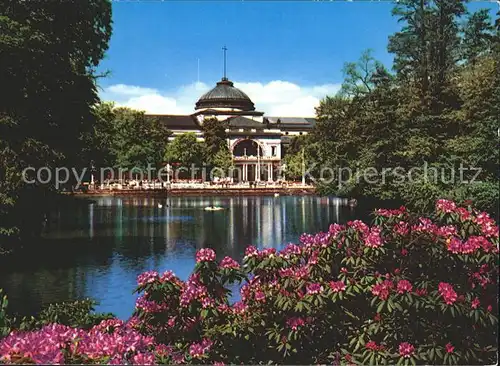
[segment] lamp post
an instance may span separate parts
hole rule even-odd
[[[302,184],[304,187],[305,183],[305,160],[304,147],[302,150]]]

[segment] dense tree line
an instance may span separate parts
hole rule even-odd
[[[111,4],[109,0],[66,0],[36,1],[5,0],[0,3],[0,114],[0,247],[6,248],[21,240],[36,237],[40,232],[43,212],[49,205],[51,192],[47,187],[34,184],[24,184],[21,175],[24,168],[30,166],[37,168],[64,166],[80,168],[88,164],[84,136],[92,130],[96,120],[92,108],[98,100],[96,81],[99,76],[96,69],[108,46],[112,28],[111,13]]]
[[[318,177],[320,167],[349,168],[353,173],[336,169],[333,183],[319,183],[322,193],[403,202],[419,210],[426,211],[431,207],[436,198],[445,197],[461,200],[472,199],[479,208],[497,210],[499,197],[498,146],[498,135],[500,112],[500,21],[493,23],[487,10],[481,10],[469,15],[462,0],[444,0],[434,1],[406,0],[398,2],[393,12],[402,25],[401,30],[390,37],[388,47],[395,57],[392,73],[372,57],[371,51],[364,52],[358,62],[347,63],[344,68],[345,80],[339,94],[323,99],[317,109],[317,123],[312,134],[306,138],[305,154],[308,164],[317,163],[310,175]],[[371,166],[377,170],[368,182],[363,177]],[[298,152],[288,160],[298,160]],[[393,169],[382,174],[384,167]],[[406,174],[413,168],[410,180]],[[459,181],[461,164],[463,179]],[[477,183],[469,183],[474,178]]]

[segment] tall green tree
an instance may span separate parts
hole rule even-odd
[[[145,168],[149,165],[153,167],[158,168],[164,161],[164,157],[168,142],[168,138],[172,133],[156,118],[147,117],[144,112],[121,107],[113,110],[112,117],[113,118],[111,152],[115,158],[115,166],[130,169],[134,167]]]
[[[168,144],[164,159],[167,163],[180,165],[178,166],[191,170],[192,165],[199,168],[203,160],[203,144],[197,141],[197,137],[195,133],[185,133],[177,135],[176,137]]]
[[[22,169],[31,166],[36,168],[62,166],[79,168],[88,164],[82,156],[84,143],[82,136],[92,129],[95,119],[92,106],[99,100],[96,85],[97,76],[96,69],[107,48],[111,33],[111,4],[109,0],[57,0],[46,2],[10,0],[0,2],[0,95],[0,156],[0,243],[35,237],[39,234],[43,215],[50,202],[50,187],[33,184],[24,184],[21,175]]]

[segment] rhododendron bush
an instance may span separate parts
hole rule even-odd
[[[302,236],[298,245],[290,243],[284,250],[247,248],[242,264],[228,257],[218,261],[212,249],[202,249],[197,253],[195,270],[187,281],[182,281],[169,271],[162,274],[153,271],[140,274],[136,291],[140,294],[133,317],[125,323],[115,320],[106,320],[89,330],[50,325],[33,332],[14,332],[0,342],[0,357],[5,362],[32,360],[39,363],[62,362],[97,363],[167,363],[394,364],[491,364],[497,362],[497,337],[498,226],[488,215],[446,200],[438,200],[434,217],[428,218],[413,217],[405,209],[376,211],[372,227],[360,221],[331,225],[328,232]],[[241,300],[235,303],[230,302],[235,283],[241,283]]]

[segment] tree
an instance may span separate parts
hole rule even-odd
[[[185,133],[177,135],[176,137],[168,144],[164,159],[170,164],[174,163],[179,165],[184,168],[190,169],[192,165],[200,165],[203,159],[203,145],[197,141],[197,137],[195,133]]]
[[[464,27],[463,32],[462,47],[463,59],[468,63],[474,63],[478,58],[491,51],[493,44],[493,35],[494,27],[491,21],[491,18],[487,9],[481,9],[470,16]]]
[[[81,154],[84,149],[84,134],[92,129],[95,119],[92,108],[98,100],[95,70],[107,49],[111,33],[111,4],[109,0],[58,0],[47,2],[37,2],[14,0],[7,0],[0,3],[0,78],[2,82],[0,86],[0,148],[2,155],[0,170],[0,238],[8,242],[35,237],[40,233],[42,218],[52,201],[48,198],[52,188],[35,184],[24,185],[20,172],[27,167],[48,167],[63,166],[80,168],[87,165]]]

